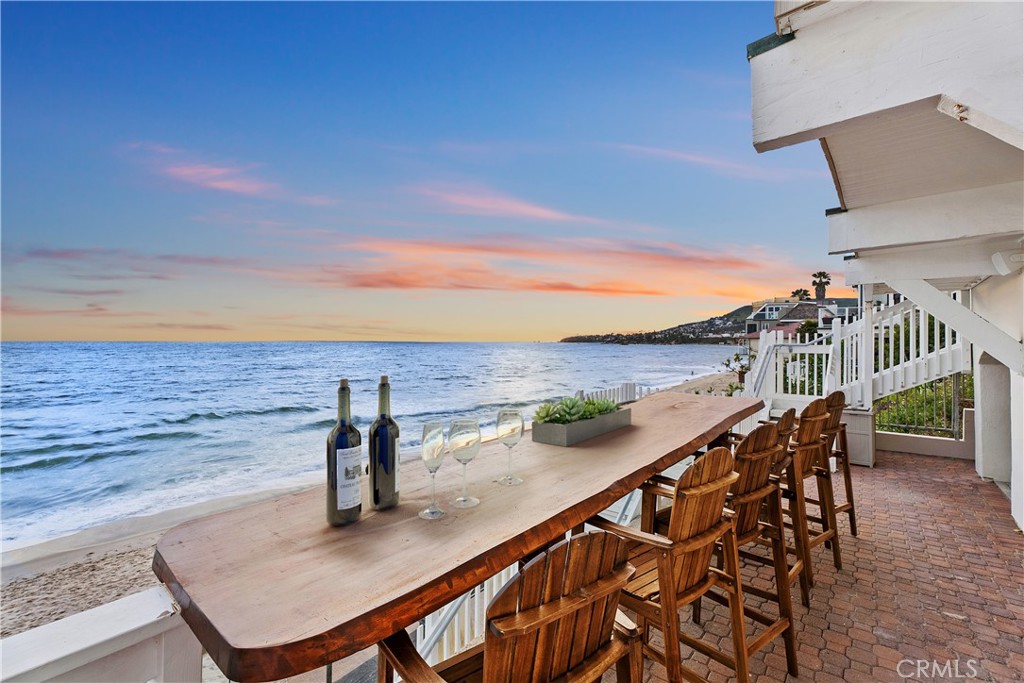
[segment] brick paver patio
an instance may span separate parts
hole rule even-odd
[[[1013,522],[1008,499],[995,484],[981,480],[974,471],[974,462],[878,451],[875,469],[855,467],[854,475],[859,537],[851,537],[845,516],[840,517],[843,570],[834,569],[830,552],[821,546],[813,551],[815,578],[810,610],[803,608],[793,585],[800,672],[797,681],[819,683],[959,680],[1024,681],[1024,538]],[[778,640],[751,658],[751,680],[759,683],[787,680],[783,643]],[[728,622],[725,609],[704,600],[704,628],[690,625],[693,634],[716,637],[721,647],[729,649]],[[734,681],[732,671],[700,655],[690,653],[686,665],[715,681]],[[659,683],[665,680],[665,668],[647,661],[645,681]],[[761,569],[755,580],[770,580],[770,569]],[[753,577],[754,566],[747,566],[743,578]],[[747,620],[748,635],[755,627]],[[681,615],[689,621],[689,607]]]

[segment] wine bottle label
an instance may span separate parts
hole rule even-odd
[[[362,445],[354,447],[336,449],[337,485],[337,510],[349,509],[361,505],[361,490],[360,479],[362,467]]]

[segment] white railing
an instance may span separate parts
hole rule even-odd
[[[421,621],[415,632],[415,641],[419,652],[429,664],[435,664],[453,656],[473,645],[483,637],[486,623],[486,607],[500,588],[516,573],[517,565],[511,565],[440,610],[428,616]]]
[[[112,683],[135,681],[161,682],[165,681],[200,682],[202,678],[202,647],[179,615],[177,606],[163,586],[155,587],[4,639],[0,641],[0,677],[4,682],[29,681],[102,681]]]
[[[655,392],[655,389],[648,387],[644,387],[631,382],[627,382],[617,387],[587,392],[581,390],[577,392],[576,396],[585,399],[597,399],[599,398],[610,399],[618,403],[631,403]]]
[[[838,389],[845,391],[850,405],[868,405],[874,400],[971,368],[969,347],[960,334],[906,299],[899,304],[871,311],[869,339],[865,339],[864,317],[845,325],[840,319],[833,320],[831,332],[815,336],[785,335],[778,331],[761,333],[758,357],[750,372],[752,379],[744,395],[762,397],[771,408],[798,407]]]

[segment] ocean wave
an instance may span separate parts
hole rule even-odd
[[[186,417],[177,419],[163,419],[164,424],[189,424],[211,420],[221,420],[240,417],[256,417],[272,415],[305,414],[319,412],[321,409],[311,406],[281,406],[271,408],[251,410],[239,410],[227,411],[222,414],[215,412],[193,413]]]
[[[78,454],[39,459],[10,465],[0,466],[0,473],[7,474],[29,471],[56,468],[60,468],[65,465],[78,466],[118,457],[129,457],[144,452],[136,449],[119,449],[102,451],[89,454]],[[73,444],[67,447],[60,447],[60,450],[81,450],[90,446],[77,447]]]
[[[202,435],[196,432],[149,432],[132,436],[130,441],[176,440],[202,438]]]
[[[225,417],[215,412],[209,412],[207,413],[193,413],[186,417],[174,420],[170,419],[165,419],[162,421],[166,424],[190,424],[196,422],[208,420],[218,420],[225,419]]]

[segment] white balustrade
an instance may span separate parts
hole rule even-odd
[[[202,647],[179,615],[177,606],[165,588],[158,586],[1,640],[0,647],[0,677],[4,682],[29,681],[102,681],[112,683],[135,681],[162,682],[167,681],[200,682],[202,675]]]
[[[845,324],[836,318],[830,331],[815,336],[763,331],[760,338],[759,354],[750,373],[751,378],[744,395],[763,397],[772,408],[798,407],[838,389],[843,390],[851,405],[866,405],[879,398],[969,369],[970,365],[969,349],[960,334],[906,299],[899,304],[871,311],[871,327],[869,338],[865,339],[864,319]]]

